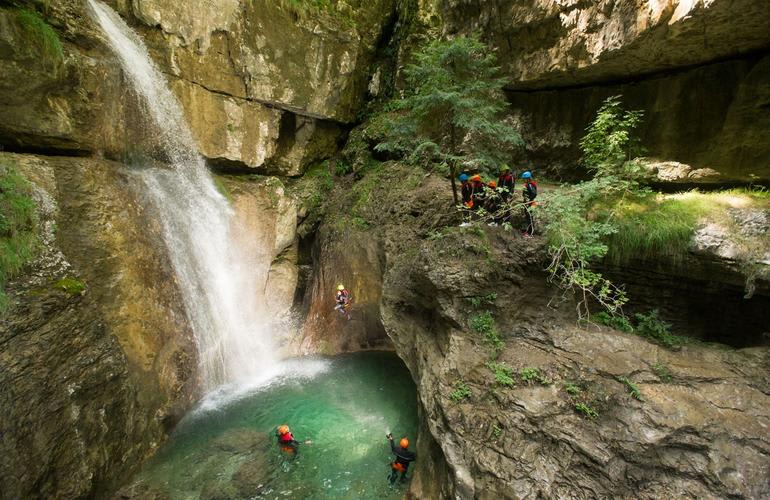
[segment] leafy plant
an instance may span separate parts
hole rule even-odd
[[[634,330],[633,326],[626,316],[618,315],[612,315],[604,311],[602,311],[593,315],[594,321],[599,324],[605,325],[620,331],[628,333],[632,333]]]
[[[660,319],[657,310],[651,310],[648,314],[638,313],[635,316],[637,323],[634,333],[652,340],[668,348],[677,348],[688,342],[688,338],[672,334],[670,330],[672,326]]]
[[[592,265],[604,258],[608,252],[607,239],[618,231],[613,210],[596,211],[595,207],[600,202],[613,206],[616,201],[642,192],[638,182],[641,176],[641,168],[635,163],[628,160],[635,149],[636,139],[631,134],[643,116],[640,111],[623,112],[618,96],[605,101],[581,142],[585,163],[594,173],[593,179],[563,188],[552,194],[548,201],[543,207],[548,223],[546,230],[551,261],[548,267],[550,279],[565,290],[573,290],[578,294],[577,311],[579,320],[590,316],[589,303],[595,301],[612,316],[622,316],[622,308],[628,299],[623,288],[618,286],[598,272],[592,269]]]
[[[637,385],[625,376],[616,377],[618,381],[625,385],[630,395],[635,399],[640,401],[644,401],[642,396]]]
[[[492,361],[485,364],[494,374],[496,383],[505,387],[514,387],[515,385],[514,374],[513,369],[509,367],[504,363],[500,363]]]
[[[574,405],[574,409],[586,417],[593,420],[599,416],[598,412],[594,409],[588,404],[584,402],[578,402]]]
[[[566,382],[564,385],[564,390],[571,396],[576,396],[580,394],[581,392],[581,388],[577,385],[571,382]]]
[[[621,96],[614,96],[605,100],[597,112],[597,116],[587,129],[586,133],[580,142],[581,149],[585,165],[599,176],[618,175],[625,176],[630,174],[635,177],[640,173],[635,165],[628,165],[629,161],[640,154],[642,150],[639,139],[632,133],[642,120],[643,112],[638,110],[632,111],[624,110],[621,103]]]
[[[471,329],[476,332],[484,335],[485,342],[491,346],[493,350],[493,358],[497,357],[504,347],[505,344],[497,331],[491,312],[487,311],[471,316]]]
[[[651,366],[653,371],[663,383],[670,383],[673,378],[671,373],[668,367],[658,361]]]
[[[499,439],[502,435],[502,428],[500,427],[496,424],[494,424],[492,428],[492,432],[493,436],[495,439]]]
[[[483,296],[473,296],[468,299],[473,307],[477,308],[483,305],[493,305],[497,298],[497,293],[493,292]]]
[[[450,394],[450,399],[457,402],[470,398],[472,394],[470,387],[462,380],[458,380],[453,384],[454,390]]]
[[[536,381],[542,385],[549,385],[553,382],[543,375],[538,368],[530,367],[526,367],[521,370],[520,375],[522,381],[530,385]]]
[[[435,40],[413,55],[415,62],[403,70],[408,90],[402,98],[392,102],[388,112],[375,121],[382,128],[384,139],[375,147],[376,151],[404,156],[412,163],[436,162],[448,170],[452,182],[454,201],[458,203],[456,180],[461,165],[482,169],[494,167],[508,156],[514,147],[524,143],[517,131],[500,118],[500,114],[508,105],[501,90],[507,82],[499,73],[494,52],[476,37],[458,36],[450,40]]]
[[[338,160],[335,164],[335,175],[340,176],[344,176],[352,172],[352,165],[342,160]]]

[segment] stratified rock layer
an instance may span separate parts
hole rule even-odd
[[[103,494],[118,486],[165,437],[190,404],[197,385],[195,348],[162,244],[157,220],[145,213],[136,197],[136,182],[120,164],[99,160],[0,154],[0,161],[15,168],[34,184],[42,241],[40,253],[24,273],[6,287],[12,304],[0,322],[0,382],[1,430],[0,451],[0,489],[2,498],[79,498]],[[84,283],[83,293],[59,284],[64,277]]]

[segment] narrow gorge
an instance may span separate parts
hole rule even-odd
[[[766,498],[770,492],[770,61],[770,11],[763,0],[216,0],[0,0],[0,498],[228,499],[249,498]],[[517,177],[510,207],[499,212],[462,208],[452,190],[463,174],[494,181],[507,165]],[[417,456],[404,483],[387,481],[393,458],[385,433],[408,437]],[[622,110],[640,111],[619,137],[608,124],[593,144],[591,135],[615,95]],[[473,43],[483,48],[468,64],[492,65],[468,76],[473,94],[466,102],[455,74]],[[610,149],[631,144],[605,179],[608,163],[590,164],[591,147]],[[290,450],[276,445],[276,427],[287,423],[301,444]],[[538,180],[537,207],[521,202],[526,170]],[[347,318],[334,309],[338,285],[352,296]],[[571,242],[590,257],[561,261]],[[621,196],[613,195],[628,171],[635,175]],[[427,122],[399,122],[428,108]]]

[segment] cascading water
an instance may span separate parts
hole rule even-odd
[[[124,71],[141,99],[170,168],[147,167],[139,172],[151,204],[158,212],[166,244],[198,346],[201,370],[204,383],[209,390],[224,384],[249,384],[269,378],[276,365],[263,295],[271,256],[267,248],[262,257],[246,256],[232,243],[233,213],[227,202],[217,190],[203,159],[198,152],[180,106],[160,71],[154,65],[143,42],[112,9],[95,0],[88,0],[95,17],[120,61]]]

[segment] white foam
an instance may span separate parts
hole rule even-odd
[[[236,402],[270,388],[296,380],[310,379],[328,371],[332,364],[332,360],[316,358],[293,358],[282,361],[271,367],[270,371],[248,380],[240,380],[236,383],[223,385],[208,393],[200,400],[196,408],[192,411],[192,415],[198,415],[213,411],[219,411]]]

